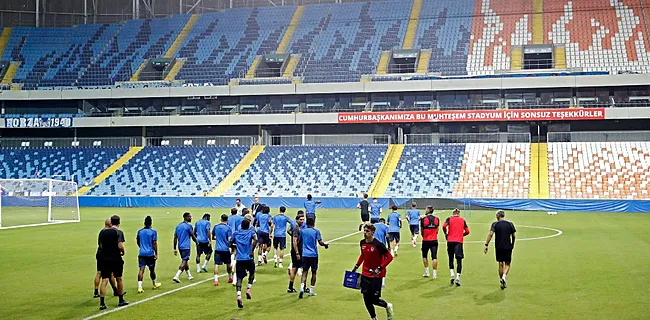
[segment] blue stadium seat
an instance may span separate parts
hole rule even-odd
[[[465,149],[465,144],[442,144],[438,145],[406,145],[403,153],[384,196],[391,197],[448,197],[452,195],[455,185],[458,181],[462,166]]]
[[[355,145],[355,146],[267,146],[251,166],[225,194],[227,196],[250,196],[254,195],[267,196],[302,197],[309,193],[314,196],[341,197],[355,196],[368,190],[379,168],[387,150],[387,146]]]
[[[6,148],[0,149],[0,177],[4,179],[22,179],[45,178],[53,178],[69,180],[74,179],[80,186],[93,180],[97,176],[128,151],[129,147],[67,147],[65,148]]]
[[[219,147],[146,147],[137,154],[115,173],[90,191],[89,195],[123,195],[152,196],[201,196],[215,188],[224,177],[228,174],[247,152],[249,148],[237,146]]]

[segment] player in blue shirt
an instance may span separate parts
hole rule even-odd
[[[243,303],[241,295],[241,288],[244,277],[249,276],[247,285],[246,298],[250,300],[252,298],[251,294],[251,290],[255,277],[254,250],[257,244],[257,236],[254,231],[250,227],[250,221],[246,219],[241,223],[241,229],[233,234],[231,241],[237,248],[236,261],[236,272],[237,278],[236,282],[237,294],[237,303],[239,308],[243,308]]]
[[[417,237],[419,233],[419,225],[420,215],[421,215],[420,211],[416,209],[417,205],[414,201],[411,205],[413,207],[412,208],[406,212],[406,218],[409,222],[409,226],[412,238],[412,246],[416,248],[417,241]]]
[[[222,214],[220,223],[215,225],[212,231],[212,240],[215,240],[215,246],[214,259],[215,263],[214,272],[214,287],[219,285],[218,279],[219,275],[219,266],[225,264],[227,268],[228,278],[228,283],[233,283],[231,260],[231,255],[229,250],[229,246],[233,233],[231,228],[227,225],[228,217],[226,214]]]
[[[386,221],[384,218],[380,218],[378,222],[374,224],[375,228],[374,238],[381,242],[383,244],[389,249],[390,249],[388,238],[389,227],[386,225]],[[386,277],[382,278],[382,287],[385,287],[385,281]]]
[[[380,218],[378,222],[374,224],[376,229],[375,232],[374,237],[383,244],[388,247],[389,244],[387,240],[388,236],[388,226],[384,223],[387,221],[383,218]]]
[[[378,203],[378,199],[375,197],[370,205],[371,211],[370,218],[370,222],[373,224],[379,222],[380,217],[382,210],[382,205]]]
[[[210,260],[213,251],[211,245],[210,233],[211,227],[210,218],[210,214],[207,213],[203,215],[202,219],[195,223],[194,234],[197,240],[197,254],[196,259],[197,269],[197,273],[207,272],[207,265]],[[202,266],[200,264],[200,258],[202,254],[205,254],[205,260]]]
[[[270,234],[273,222],[272,221],[272,217],[270,214],[270,208],[265,205],[262,208],[261,212],[256,215],[254,221],[255,221],[254,225],[258,228],[257,230],[258,244],[258,266],[262,264],[262,260],[265,265],[267,262],[267,254],[270,250],[271,244]]]
[[[393,256],[397,256],[399,246],[400,238],[400,233],[402,226],[402,222],[401,215],[397,211],[398,207],[394,205],[391,207],[392,211],[388,216],[388,221],[387,219],[388,224],[389,240],[393,249],[391,253]]]
[[[139,248],[138,260],[139,264],[138,283],[138,293],[143,293],[144,291],[142,285],[145,267],[148,267],[150,272],[150,277],[153,284],[153,289],[157,289],[161,287],[161,283],[158,283],[155,271],[155,265],[158,257],[157,236],[157,231],[152,228],[152,218],[148,215],[144,221],[144,228],[139,230],[137,234],[136,241]]]
[[[273,219],[273,223],[272,227],[273,237],[274,259],[274,267],[278,268],[278,259],[279,261],[279,267],[282,268],[283,266],[284,249],[286,248],[286,242],[287,224],[291,224],[291,219],[285,215],[286,207],[282,206],[279,209],[279,213]],[[277,254],[279,249],[279,255]]]
[[[190,239],[196,243],[197,243],[196,238],[194,234],[192,224],[191,226],[192,216],[188,211],[183,214],[183,222],[178,224],[175,230],[173,242],[174,255],[178,255],[179,251],[182,259],[181,263],[176,274],[172,280],[177,283],[180,283],[179,277],[184,270],[187,273],[188,281],[193,279],[189,270],[189,266],[188,262],[190,257],[191,246]]]
[[[300,234],[302,245],[302,254],[296,257],[302,260],[302,267],[303,271],[301,280],[301,284],[299,296],[299,299],[302,299],[305,290],[308,272],[311,268],[312,273],[311,284],[308,295],[311,296],[316,296],[314,289],[316,283],[318,266],[318,253],[317,244],[328,249],[329,245],[322,241],[321,233],[318,229],[314,228],[315,222],[313,216],[306,219],[307,228],[301,230]]]
[[[307,199],[304,203],[305,212],[306,218],[313,217],[315,222],[316,220],[316,206],[322,202],[320,201],[314,201],[311,194],[307,194]]]

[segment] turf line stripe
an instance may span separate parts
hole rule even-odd
[[[82,319],[83,320],[89,320],[98,318],[136,305],[159,298],[182,290],[193,287],[206,282],[211,281],[215,278],[212,277],[207,279],[202,280],[168,291],[140,300],[133,302],[126,306],[108,310],[102,312]],[[351,236],[361,233],[360,230],[328,241],[328,243],[334,242],[338,240],[344,239]],[[227,274],[223,274],[218,277],[224,277]],[[285,254],[284,257],[290,256],[290,254]]]

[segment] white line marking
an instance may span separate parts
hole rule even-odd
[[[12,226],[0,227],[0,230],[15,229],[29,227],[34,227],[52,225],[62,224],[69,223],[76,223],[81,221],[75,220],[70,220],[68,221],[55,221],[43,223],[32,224],[24,225]]]
[[[206,282],[211,281],[215,278],[211,277],[206,279],[183,286],[175,289],[152,296],[144,299],[133,302],[126,306],[104,311],[100,313],[84,318],[82,320],[89,320],[98,318],[108,314],[128,308],[149,301],[180,291],[187,288],[193,287]],[[362,232],[357,231],[328,241],[327,243],[334,242],[360,233]],[[223,274],[218,277],[224,277],[227,274]],[[290,254],[285,254],[284,257],[290,256]]]

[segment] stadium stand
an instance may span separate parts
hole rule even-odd
[[[290,51],[303,52],[307,51],[302,57],[309,60],[299,62],[297,69],[304,75],[304,82],[358,82],[363,74],[373,74],[379,61],[382,50],[389,50],[395,48],[401,48],[409,18],[412,0],[390,0],[373,2],[358,2],[330,5],[308,6],[294,39],[299,39],[291,45]],[[319,28],[322,29],[308,51],[310,33]],[[321,17],[317,26],[312,19],[317,19]],[[304,34],[311,27],[312,31]],[[322,18],[326,11],[327,15]]]
[[[80,186],[93,181],[93,179],[128,151],[129,147],[103,147],[99,148],[81,147],[68,147],[64,148],[0,148],[0,178],[9,179],[56,178],[66,180],[74,179]]]
[[[647,17],[649,9],[632,0],[604,1],[537,0],[533,1],[478,0],[424,0],[415,36],[408,34],[408,42],[414,41],[413,48],[431,50],[428,71],[446,76],[473,75],[490,75],[521,67],[521,46],[535,43],[556,45],[556,68],[592,72],[650,72],[650,62]],[[81,25],[70,28],[13,28],[2,60],[21,62],[12,82],[24,85],[22,89],[35,89],[39,87],[112,85],[117,81],[128,81],[147,58],[164,56],[188,21],[191,15],[175,15],[171,17],[100,25]],[[294,33],[290,32],[286,53],[301,55],[293,75],[302,77],[304,82],[335,82],[360,81],[362,76],[375,74],[383,50],[403,48],[413,0],[387,0],[380,1],[306,5]],[[189,27],[174,57],[186,59],[175,78],[190,83],[228,84],[231,79],[244,77],[258,55],[276,52],[297,7],[292,5],[275,7],[241,8],[199,15],[196,23]],[[270,80],[264,83],[288,83],[284,80]],[[245,81],[240,84],[262,84],[255,81]]]
[[[644,13],[643,6],[639,1],[625,0],[610,1],[602,0],[588,1],[544,0],[544,27],[545,43],[562,44],[566,46],[567,68],[581,68],[586,71],[630,71],[646,73],[650,71],[650,44],[648,43],[647,4]]]
[[[142,20],[130,20],[125,23],[114,37],[100,53],[94,57],[93,63],[83,72],[78,82],[79,85],[108,85],[118,81],[128,81],[137,70],[145,59],[152,57],[159,57],[165,54],[177,35],[190,17],[189,15],[176,15],[170,18],[165,18]]]
[[[549,171],[549,189],[551,198],[562,199],[648,199],[650,175],[650,143],[646,142],[568,142],[566,143],[549,143],[548,159]]]
[[[256,56],[260,54],[274,53],[295,10],[296,6],[281,6],[277,7],[247,8],[234,9],[219,13],[211,13],[201,15],[191,31],[185,39],[177,56],[189,59],[185,63],[176,78],[189,82],[204,82],[216,84],[227,84],[230,78],[242,78],[246,70],[253,62]],[[246,23],[233,23],[233,21],[241,21]]]
[[[230,172],[246,153],[250,147],[231,146],[223,147],[172,147],[164,146],[162,147],[146,147],[130,160],[119,170],[90,191],[89,195],[124,195],[201,196],[210,191]]]
[[[465,145],[461,144],[441,144],[439,145],[406,145],[404,151],[390,182],[387,190],[384,196],[403,197],[450,197],[458,180],[462,166],[465,149]]]
[[[224,196],[249,196],[254,195],[280,197],[302,197],[309,193],[316,197],[355,197],[361,192],[367,192],[379,168],[388,146],[352,145],[350,146],[267,146],[255,161],[234,185],[225,192]]]
[[[530,175],[530,144],[524,143],[502,143],[498,144],[478,143],[466,144],[462,169],[454,189],[453,196],[458,197],[491,198],[516,198],[521,199],[528,198]]]
[[[467,70],[470,75],[494,74],[496,70],[511,70],[511,47],[530,44],[532,40],[532,1],[483,0],[475,0],[472,29],[467,66]]]
[[[474,7],[474,0],[446,0],[442,1],[432,0],[424,0],[420,21],[417,31],[415,49],[433,49],[429,63],[429,72],[439,72],[443,75],[466,75],[468,66],[468,55],[469,45],[472,28],[472,11]]]

